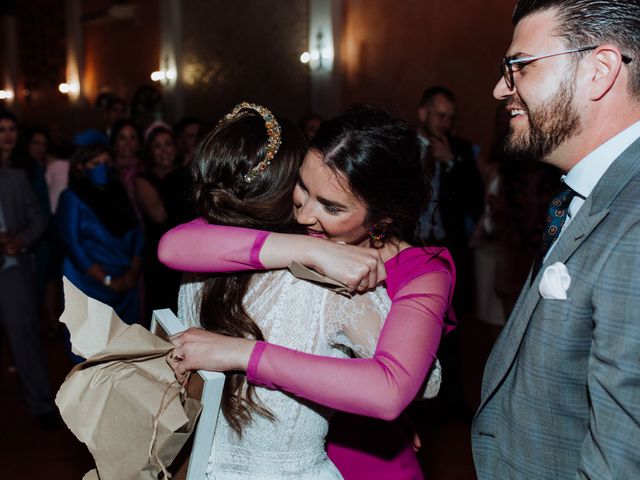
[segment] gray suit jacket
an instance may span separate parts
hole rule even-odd
[[[26,176],[21,170],[9,168],[0,168],[0,202],[7,231],[20,234],[24,240],[27,249],[31,248],[43,234],[48,224],[48,214],[42,210]],[[28,260],[25,252],[17,256],[20,264],[25,264]]]
[[[473,455],[479,479],[640,479],[640,138],[614,161],[560,237],[530,288],[529,278],[513,311],[495,346],[485,368],[480,406],[472,426]],[[542,299],[537,288],[545,268],[557,262],[564,262],[572,278],[566,300]]]

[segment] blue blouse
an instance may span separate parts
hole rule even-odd
[[[92,209],[71,190],[67,189],[61,194],[56,214],[56,223],[65,251],[63,270],[64,275],[87,295],[113,307],[123,321],[130,324],[138,322],[139,312],[139,293],[137,287],[125,292],[118,292],[104,285],[86,272],[94,264],[100,264],[106,273],[114,277],[123,276],[131,266],[133,257],[141,257],[144,240],[140,224],[118,238],[106,228]]]

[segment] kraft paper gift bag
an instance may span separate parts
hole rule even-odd
[[[186,398],[164,356],[173,348],[171,344],[157,337],[139,325],[127,325],[122,322],[112,308],[87,296],[64,278],[65,308],[60,320],[68,326],[74,353],[88,359],[72,369],[56,396],[56,403],[66,424],[79,440],[86,444],[96,462],[96,471],[89,472],[85,478],[98,478],[102,480],[149,480],[169,477],[168,468],[194,430],[201,406],[197,400]]]
[[[297,278],[315,283],[323,287],[350,298],[352,295],[347,286],[338,281],[317,272],[304,266],[297,262],[293,261],[288,265],[288,271]]]

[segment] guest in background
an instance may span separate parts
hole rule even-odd
[[[477,168],[472,143],[453,134],[457,112],[454,94],[445,87],[437,86],[427,89],[423,94],[419,106],[418,112],[420,124],[418,132],[425,146],[425,155],[424,159],[427,173],[431,178],[432,196],[430,204],[421,217],[421,236],[425,242],[431,245],[443,245],[449,249],[456,265],[458,277],[454,305],[458,314],[470,313],[472,305],[472,262],[469,247],[469,239],[482,212],[484,194],[482,180]]]
[[[311,142],[315,135],[319,127],[322,122],[322,117],[317,114],[312,113],[307,115],[306,115],[300,120],[298,125],[300,129],[303,133],[308,142]]]
[[[25,133],[25,142],[27,154],[30,158],[34,159],[36,163],[44,167],[44,172],[46,184],[48,190],[50,211],[54,215],[60,194],[68,187],[69,163],[67,160],[57,158],[50,153],[50,139],[48,131],[44,128],[40,127],[32,127]]]
[[[69,188],[61,194],[56,221],[65,252],[63,267],[64,275],[87,295],[111,306],[125,323],[132,324],[139,321],[139,304],[138,279],[141,271],[143,239],[141,228],[125,190],[113,170],[113,161],[109,148],[103,145],[90,145],[79,148],[72,159]]]
[[[37,281],[38,303],[48,336],[55,337],[60,329],[59,317],[62,312],[62,251],[58,235],[54,224],[50,223],[35,250],[36,274]],[[69,161],[56,159],[48,153],[49,139],[47,131],[40,127],[32,127],[25,132],[22,155],[36,176],[38,198],[42,208],[54,213],[60,193],[68,186]]]
[[[126,117],[127,113],[127,104],[123,99],[115,95],[112,94],[107,97],[104,108],[104,117],[106,126],[105,127],[104,132],[107,138],[110,138],[113,132],[113,128],[118,120]]]
[[[129,198],[139,218],[141,218],[141,214],[137,207],[135,192],[136,179],[142,172],[143,167],[139,155],[141,148],[141,134],[139,129],[132,119],[121,118],[115,123],[112,130],[110,141],[114,154],[115,168],[119,178],[126,190]]]
[[[202,123],[198,118],[190,116],[182,118],[175,123],[173,129],[176,138],[179,154],[182,160],[182,166],[186,168],[191,164],[196,146],[201,137]]]
[[[465,388],[461,379],[461,361],[463,354],[460,344],[460,335],[464,328],[465,319],[473,310],[473,261],[469,244],[472,233],[483,209],[484,194],[482,180],[477,168],[473,145],[468,141],[453,134],[457,112],[455,98],[451,91],[441,85],[426,89],[420,101],[418,113],[420,123],[418,133],[423,142],[425,171],[431,182],[432,198],[420,217],[420,236],[427,244],[446,246],[452,255],[457,271],[457,283],[453,299],[454,307],[461,322],[461,328],[444,338],[439,353],[442,362],[444,381],[440,399],[449,410],[465,421],[471,421],[472,411],[466,404]]]
[[[18,126],[17,117],[12,113],[8,111],[0,109],[0,167],[5,167],[12,166],[14,162],[14,156],[16,155],[15,148],[17,144],[18,134]]]
[[[3,161],[0,167],[0,327],[9,340],[15,364],[20,380],[24,397],[31,414],[37,417],[42,428],[48,431],[62,425],[50,392],[49,379],[39,335],[35,282],[31,250],[47,227],[48,215],[41,207],[23,171],[8,166],[10,156],[13,152],[17,137],[17,123],[14,116],[7,112],[0,112],[0,151]]]
[[[490,326],[492,333],[492,341],[496,339],[512,310],[535,255],[545,224],[546,206],[560,186],[558,169],[533,159],[509,154],[505,151],[505,142],[508,134],[510,114],[504,106],[500,106],[496,113],[496,123],[493,143],[483,170],[486,188],[485,208],[474,234],[473,243],[474,248],[476,300],[476,318]]]
[[[177,309],[177,298],[181,273],[169,269],[159,262],[157,256],[157,249],[160,238],[172,225],[175,206],[174,199],[182,194],[175,191],[177,182],[172,181],[172,174],[179,174],[180,164],[175,137],[169,126],[163,123],[155,123],[147,130],[146,137],[147,170],[136,178],[136,196],[138,207],[142,213],[146,240],[144,257],[145,275],[145,299],[146,305],[144,322],[149,322],[154,309],[166,308]]]

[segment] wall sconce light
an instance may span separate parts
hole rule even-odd
[[[150,76],[152,81],[157,82],[161,82],[164,84],[170,83],[168,82],[177,79],[177,72],[174,70],[159,70],[153,72]]]
[[[78,83],[70,82],[72,83],[68,83],[64,82],[66,83],[60,83],[58,88],[60,92],[66,95],[74,95],[80,92],[80,87]]]
[[[1,91],[0,89],[0,100],[11,100],[14,98],[14,94],[13,91],[9,90],[2,89]]]
[[[334,54],[332,46],[325,45],[323,31],[319,31],[316,37],[316,41],[315,48],[309,51],[303,52],[300,56],[300,62],[304,64],[308,64],[311,70],[317,70],[330,69]]]

